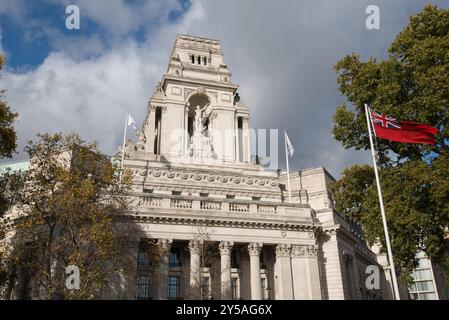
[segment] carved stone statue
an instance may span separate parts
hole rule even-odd
[[[196,106],[195,115],[195,133],[202,133],[204,130],[204,122],[207,118],[209,116],[203,117],[203,113],[209,105],[208,103],[205,107],[201,108],[200,107],[199,105]]]

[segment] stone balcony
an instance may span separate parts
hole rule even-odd
[[[133,210],[137,216],[147,217],[150,216],[164,217],[205,218],[217,219],[217,218],[260,223],[265,223],[305,225],[316,225],[315,213],[308,205],[297,203],[237,199],[206,197],[161,194],[133,193]]]

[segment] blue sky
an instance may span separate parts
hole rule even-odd
[[[175,38],[179,33],[220,39],[227,63],[232,73],[232,81],[240,86],[239,94],[251,110],[250,127],[257,128],[286,130],[295,148],[295,155],[290,164],[291,169],[324,166],[337,177],[343,168],[353,163],[370,162],[368,152],[343,149],[332,137],[332,116],[337,106],[346,101],[339,93],[332,65],[347,54],[358,52],[364,60],[371,56],[383,59],[391,42],[407,23],[410,15],[418,13],[426,2],[449,8],[448,0],[425,1],[393,0],[301,0],[266,1],[260,0],[194,0],[190,1],[166,0],[0,0],[0,48],[8,58],[0,83],[0,87],[7,89],[6,100],[19,114],[17,124],[19,152],[14,159],[22,159],[26,156],[21,152],[27,141],[44,132],[77,132],[88,141],[97,141],[104,152],[114,154],[121,143],[122,126],[126,112],[130,112],[140,127],[143,123],[148,99],[165,71]],[[81,30],[66,30],[65,25],[65,7],[71,4],[79,5],[81,18]],[[380,8],[380,30],[367,30],[365,26],[365,8],[373,3]],[[284,164],[283,150],[279,150],[280,163]]]
[[[103,30],[104,26],[93,18],[82,14],[80,15],[82,28],[78,30],[68,30],[65,26],[65,20],[69,15],[64,12],[68,3],[78,5],[81,13],[90,9],[81,1],[62,1],[40,0],[10,1],[12,7],[12,2],[18,2],[22,10],[20,18],[13,14],[8,14],[8,10],[4,10],[1,15],[0,26],[2,33],[2,47],[7,56],[7,66],[15,70],[21,70],[38,67],[55,48],[52,42],[58,40],[48,35],[51,31],[57,32],[59,37],[76,40],[82,37],[88,37],[96,34],[107,48],[110,42],[109,34]],[[160,23],[159,19],[151,19],[143,25],[138,25],[127,32],[123,36],[132,41],[140,43],[145,41],[148,32],[157,28]],[[166,12],[168,23],[175,23],[190,8],[190,2],[186,0],[176,1],[180,6],[175,6]],[[137,5],[143,1],[136,0],[123,1],[123,5]],[[100,1],[107,7],[107,1]]]

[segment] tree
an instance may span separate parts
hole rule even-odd
[[[17,117],[17,113],[13,112],[7,104],[7,103],[1,100],[2,97],[4,96],[5,90],[1,89],[0,90],[0,159],[4,157],[11,157],[16,148],[16,140],[17,136],[13,126],[15,118]],[[2,70],[4,63],[4,57],[0,53],[0,71]]]
[[[19,285],[16,289],[18,298],[27,298],[29,294],[28,285],[39,292],[39,297],[63,299],[88,299],[96,297],[108,287],[111,278],[116,276],[118,269],[127,272],[127,266],[133,266],[127,251],[126,230],[120,230],[117,223],[128,208],[129,203],[126,196],[130,183],[130,176],[126,174],[124,180],[119,184],[118,168],[92,144],[84,142],[79,136],[73,134],[66,135],[38,135],[38,141],[29,143],[25,150],[30,156],[30,166],[16,207],[13,225],[12,251],[8,253],[8,261],[14,267],[10,269]],[[78,266],[80,273],[80,290],[69,290],[66,286],[66,268],[70,265]]]
[[[208,300],[215,296],[220,296],[220,288],[209,287],[209,282],[205,282],[205,280],[210,281],[213,275],[217,274],[216,269],[215,271],[213,262],[219,257],[219,251],[216,244],[210,240],[208,228],[208,223],[196,225],[197,230],[193,238],[199,259],[197,267],[199,272],[190,273],[190,286],[188,290],[186,290],[186,297],[189,299],[204,300]],[[208,277],[204,277],[203,272],[208,268],[209,270]]]
[[[416,264],[415,253],[420,248],[434,261],[441,262],[447,257],[447,232],[449,225],[449,213],[447,204],[449,200],[449,56],[449,10],[442,10],[428,4],[419,14],[411,17],[408,25],[399,34],[390,46],[388,58],[380,62],[373,58],[364,62],[355,54],[346,56],[334,66],[338,76],[339,89],[352,106],[340,105],[333,117],[334,122],[333,135],[345,148],[370,149],[364,106],[367,102],[373,109],[402,120],[419,122],[433,125],[439,129],[435,145],[406,144],[377,139],[376,145],[381,181],[394,257],[403,280],[407,280],[408,273]],[[332,187],[337,209],[361,224],[370,243],[378,239],[385,246],[376,189],[372,167],[356,165],[345,170],[340,179]]]

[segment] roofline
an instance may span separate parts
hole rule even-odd
[[[177,34],[176,38],[178,38],[178,36],[188,37],[193,38],[204,40],[216,41],[216,42],[220,43],[220,40],[212,38],[203,37],[190,35],[186,34]]]

